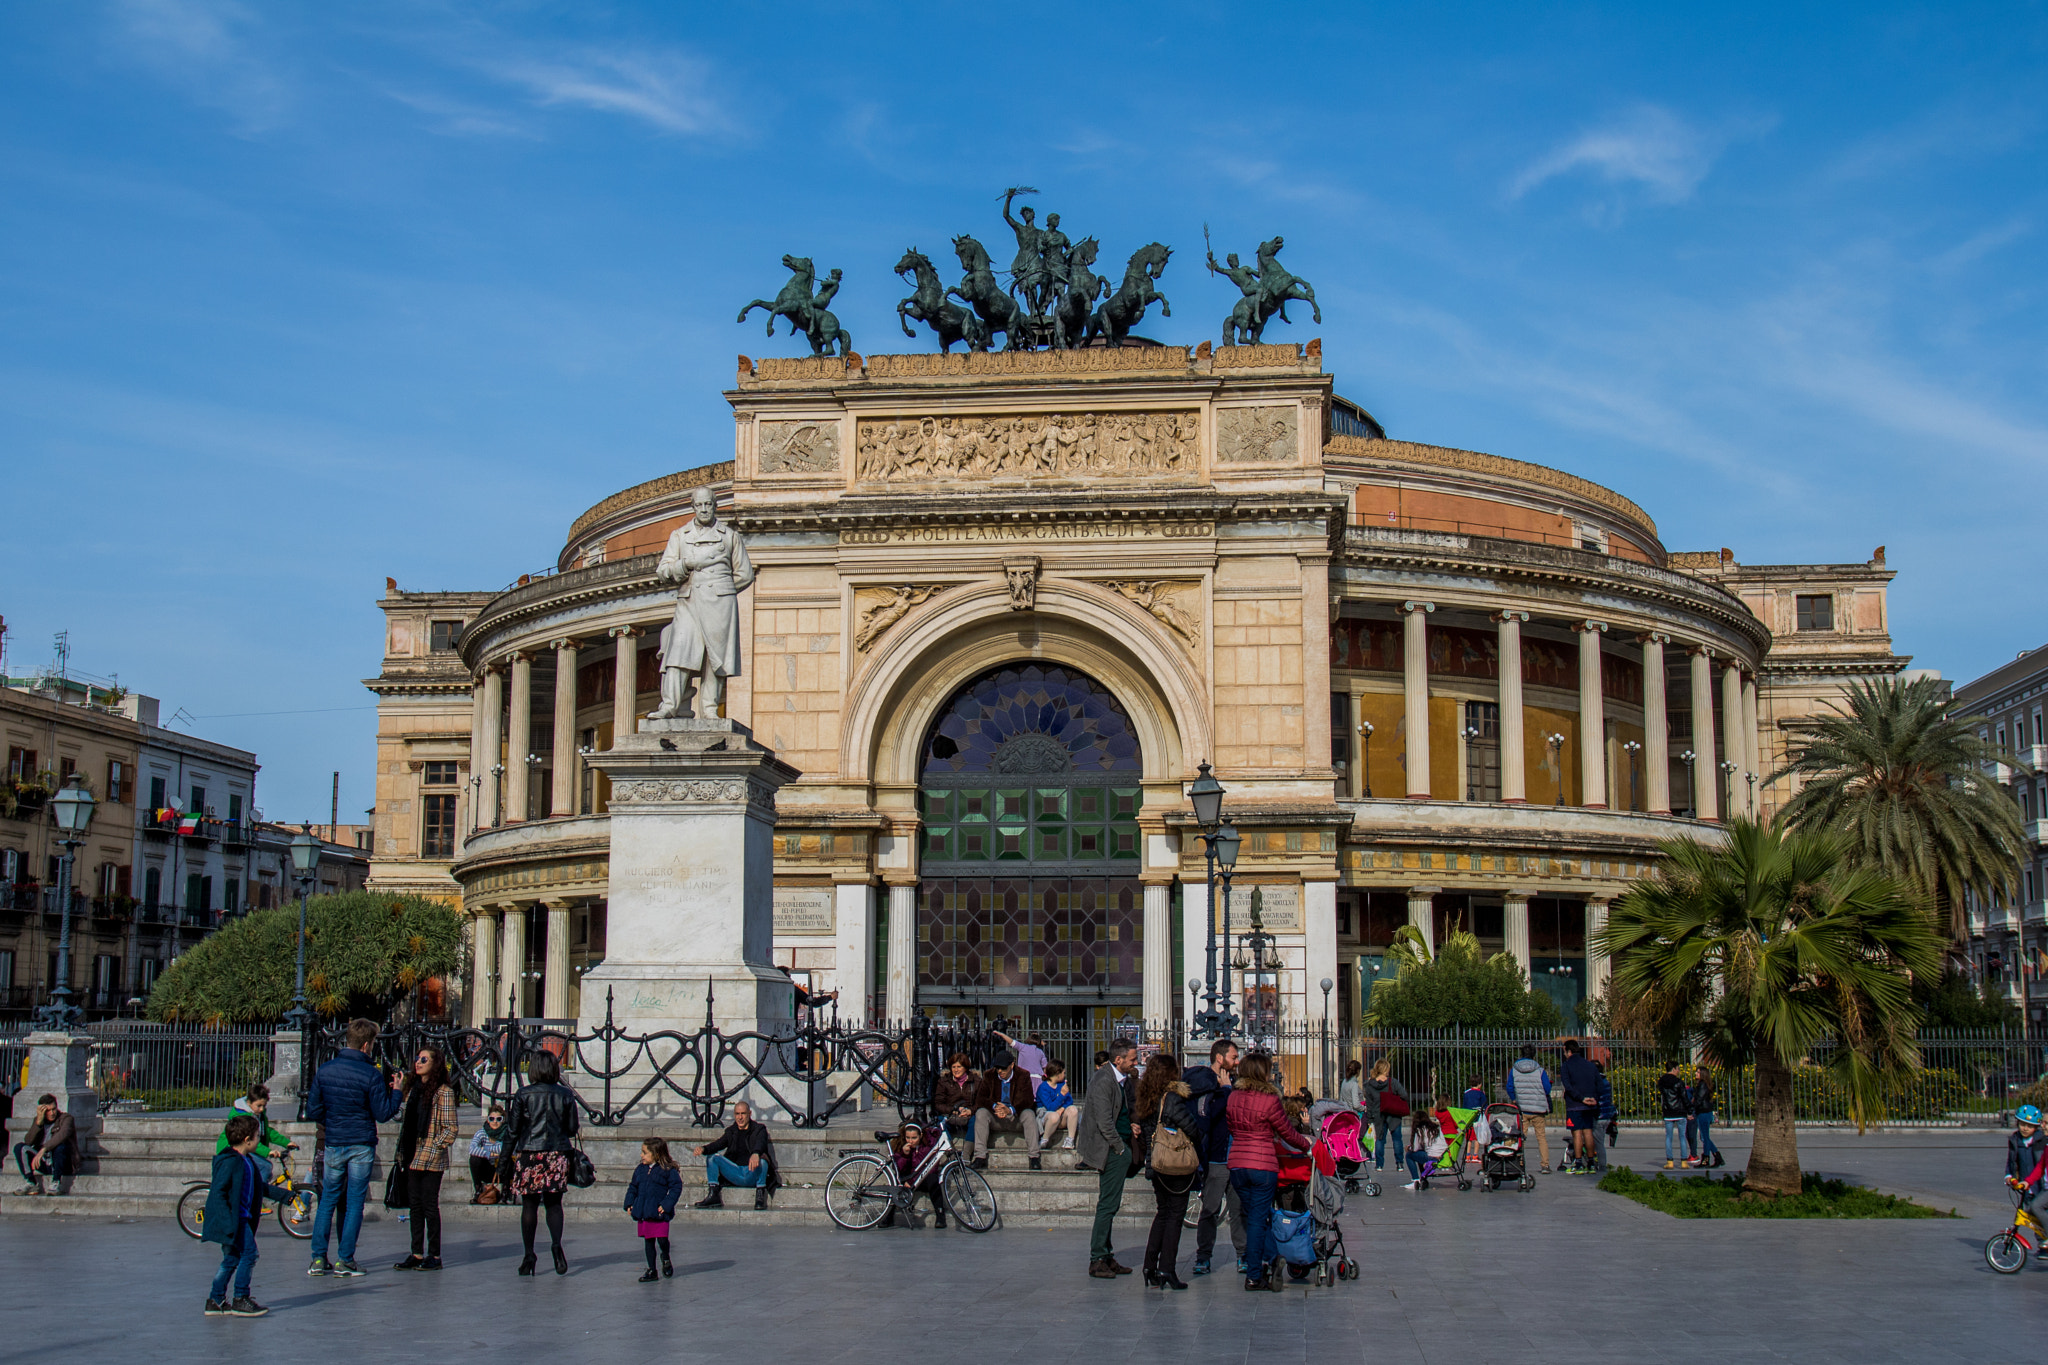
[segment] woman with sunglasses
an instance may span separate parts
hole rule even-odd
[[[449,1082],[445,1054],[435,1045],[422,1046],[403,1080],[403,1113],[397,1155],[405,1170],[410,1209],[411,1255],[394,1266],[395,1271],[442,1269],[441,1246],[440,1186],[449,1165],[449,1152],[459,1135],[454,1088]]]

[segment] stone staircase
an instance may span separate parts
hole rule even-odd
[[[11,1177],[0,1187],[0,1216],[79,1216],[171,1218],[187,1184],[207,1179],[213,1148],[227,1111],[108,1114],[89,1144],[92,1155],[64,1198],[21,1196]],[[728,1190],[724,1210],[679,1209],[675,1222],[691,1226],[746,1220],[778,1225],[829,1226],[823,1203],[823,1180],[844,1152],[876,1150],[874,1135],[891,1114],[859,1115],[821,1131],[770,1124],[785,1184],[766,1210],[754,1210],[752,1191]],[[1098,1180],[1092,1172],[1074,1170],[1076,1154],[1063,1149],[1044,1153],[1041,1172],[1030,1171],[1020,1142],[999,1138],[985,1175],[997,1197],[1002,1226],[1085,1229],[1092,1223]],[[633,1123],[616,1129],[585,1128],[580,1139],[597,1170],[598,1182],[589,1189],[569,1189],[564,1205],[572,1221],[625,1221],[621,1205],[644,1136],[665,1138],[683,1168],[686,1206],[703,1196],[702,1163],[687,1152],[723,1131]],[[443,1217],[450,1220],[516,1222],[518,1207],[468,1205],[467,1137],[480,1123],[473,1109],[461,1112],[464,1141],[455,1149],[444,1188]],[[1118,1224],[1122,1241],[1149,1224],[1153,1205],[1149,1183],[1130,1181]],[[365,1221],[395,1221],[399,1215],[381,1206],[383,1165],[380,1161]],[[299,1170],[307,1170],[313,1143],[312,1125],[278,1124],[301,1145]],[[390,1157],[396,1125],[385,1125],[379,1157]],[[920,1197],[919,1216],[929,1209]]]

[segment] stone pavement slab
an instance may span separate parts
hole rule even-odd
[[[1330,1288],[1249,1295],[1226,1273],[1174,1295],[1085,1277],[1085,1233],[1061,1230],[843,1232],[829,1225],[677,1229],[675,1281],[640,1286],[641,1250],[628,1222],[570,1226],[571,1275],[517,1279],[517,1232],[489,1224],[451,1225],[439,1275],[394,1274],[404,1232],[395,1222],[366,1227],[359,1259],[373,1273],[353,1282],[306,1278],[304,1246],[265,1230],[255,1292],[274,1312],[262,1321],[202,1318],[199,1307],[218,1257],[162,1220],[1,1219],[0,1357],[143,1360],[171,1365],[370,1358],[393,1352],[433,1360],[503,1349],[551,1365],[729,1365],[791,1355],[819,1365],[893,1365],[932,1352],[1006,1365],[1171,1361],[1175,1365],[1350,1362],[1607,1361],[1934,1362],[2018,1358],[2048,1325],[2048,1270],[1998,1277],[1983,1264],[1981,1245],[2010,1211],[1999,1194],[2003,1135],[1947,1133],[1801,1135],[1805,1165],[1961,1208],[1961,1220],[1857,1221],[1678,1221],[1597,1191],[1589,1178],[1549,1177],[1531,1194],[1438,1188],[1350,1200],[1343,1227],[1366,1278]],[[1643,1167],[1651,1145],[1625,1142],[1618,1155]],[[1137,1260],[1138,1237],[1119,1231],[1120,1255]],[[1149,1190],[1137,1186],[1129,1204],[1150,1207]],[[976,1321],[1003,1322],[1009,1331],[977,1331]]]

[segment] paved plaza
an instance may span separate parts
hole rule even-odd
[[[615,1230],[570,1224],[571,1275],[518,1280],[516,1232],[451,1219],[446,1272],[423,1276],[392,1274],[404,1231],[395,1221],[367,1226],[359,1258],[373,1273],[355,1282],[307,1279],[303,1248],[266,1227],[255,1295],[274,1310],[264,1321],[202,1318],[199,1308],[218,1255],[180,1236],[169,1219],[0,1218],[0,1264],[8,1267],[0,1325],[5,1358],[177,1362],[357,1360],[367,1351],[441,1360],[510,1347],[521,1361],[720,1364],[793,1356],[815,1365],[969,1355],[980,1362],[1157,1361],[1204,1365],[1272,1357],[1292,1361],[1659,1361],[1929,1362],[2018,1358],[2048,1325],[2048,1272],[1995,1276],[1979,1252],[2009,1208],[2000,1195],[2001,1133],[1809,1134],[1801,1140],[1806,1166],[1959,1210],[1960,1221],[1677,1221],[1597,1191],[1589,1178],[1547,1177],[1531,1195],[1443,1189],[1352,1199],[1344,1226],[1366,1278],[1331,1288],[1249,1295],[1226,1273],[1174,1295],[1085,1277],[1085,1232],[1000,1229],[986,1236],[912,1229],[849,1235],[831,1226],[678,1228],[675,1281],[641,1286],[642,1250],[623,1214]],[[1647,1131],[1625,1132],[1620,1160],[1661,1164],[1661,1139]],[[1742,1134],[1723,1141],[1733,1167],[1746,1153]],[[1142,1246],[1120,1231],[1120,1256],[1135,1263]],[[1130,1204],[1149,1209],[1149,1187],[1133,1183]],[[788,1190],[785,1207],[817,1195]]]

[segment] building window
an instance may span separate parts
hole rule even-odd
[[[153,910],[160,905],[162,898],[162,883],[163,871],[161,867],[153,866],[145,869],[144,892],[144,904]]]
[[[210,879],[204,878],[199,874],[188,874],[187,878],[184,910],[190,913],[198,913],[210,908]]]
[[[456,649],[459,642],[463,622],[459,620],[435,620],[430,623],[430,650],[437,653],[451,652]]]
[[[423,858],[448,858],[453,856],[456,818],[456,798],[452,795],[432,795],[425,798],[425,816],[421,848]]]
[[[239,913],[240,908],[240,882],[238,878],[229,878],[224,881],[223,900],[223,911],[227,914]]]
[[[152,989],[161,971],[163,965],[160,959],[146,958],[140,962],[140,979],[137,987],[140,994],[147,995]]]
[[[10,746],[8,753],[8,778],[17,781],[32,780],[37,774],[37,751]]]
[[[0,950],[0,991],[11,991],[15,984],[15,964],[16,958],[15,949]]]
[[[1796,627],[1798,631],[1830,632],[1834,630],[1832,597],[1828,595],[1799,595],[1795,597],[1796,617]]]
[[[457,784],[458,778],[456,761],[429,761],[424,764],[423,784],[429,786],[452,786]]]
[[[151,778],[150,810],[161,810],[166,806],[167,796],[167,783],[164,777],[159,776]]]
[[[228,813],[227,818],[230,824],[239,826],[242,821],[243,800],[240,794],[230,794],[228,798]]]
[[[186,813],[201,815],[207,814],[206,799],[207,792],[206,788],[194,785],[191,789],[191,798]]]
[[[110,802],[123,803],[128,799],[127,777],[128,772],[125,764],[119,760],[108,760],[105,788],[105,799]]]
[[[78,770],[75,760],[67,756],[60,756],[58,762],[58,769],[57,776],[60,785],[66,784]]]

